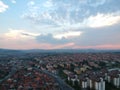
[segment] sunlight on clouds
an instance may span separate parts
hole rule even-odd
[[[6,11],[6,10],[8,7],[8,5],[4,4],[1,0],[0,2],[0,13],[1,13],[5,11]]]
[[[116,24],[119,22],[120,22],[120,15],[119,14],[117,15],[113,13],[114,14],[99,14],[101,13],[97,14],[96,16],[91,16],[87,19],[85,19],[83,23],[87,25],[86,26],[94,28],[102,27],[109,26]]]
[[[54,38],[59,39],[66,38],[70,38],[79,36],[83,33],[79,31],[74,32],[76,31],[70,31],[65,33],[59,34],[54,36]]]
[[[19,39],[17,40],[24,39],[33,39],[37,36],[41,34],[31,33],[27,32],[23,30],[17,30],[9,29],[9,32],[5,33],[4,36],[9,39]]]

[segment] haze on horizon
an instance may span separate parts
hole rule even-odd
[[[0,0],[0,48],[15,49],[90,49],[88,48],[95,49],[120,49],[120,0]]]

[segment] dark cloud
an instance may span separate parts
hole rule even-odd
[[[119,27],[120,29],[120,24],[116,24],[118,25],[109,26],[111,27],[94,28],[86,28],[81,35],[73,38],[69,38],[55,39],[52,34],[42,35],[41,35],[36,38],[39,43],[43,43],[58,44],[64,44],[70,42],[72,42],[76,44],[76,45],[85,46],[89,46],[104,45],[116,45],[120,44],[120,37],[119,33],[120,33]]]
[[[119,31],[120,25],[120,24],[116,24],[118,25],[110,26],[111,27],[96,28],[92,29],[94,28],[86,28],[86,32],[85,30],[84,32],[80,37],[76,38],[75,42],[77,45],[86,46],[90,46],[101,45],[112,44],[110,45],[116,44],[120,44],[120,34],[119,36],[120,32],[120,29]]]
[[[59,39],[54,38],[52,34],[48,34],[46,35],[41,35],[36,37],[36,39],[39,43],[43,43],[56,44],[64,44],[69,42],[71,41],[65,38]]]
[[[22,35],[29,36],[33,36],[33,35],[26,33],[21,33]]]

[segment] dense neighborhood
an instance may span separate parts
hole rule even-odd
[[[3,55],[0,59],[0,90],[119,90],[120,88],[120,53],[25,53],[27,54],[17,55],[7,55],[3,57]]]

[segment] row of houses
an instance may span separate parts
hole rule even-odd
[[[111,70],[113,71],[108,71],[98,72],[94,72],[90,71],[82,74],[79,76],[73,74],[69,74],[68,77],[68,81],[72,81],[73,86],[75,83],[75,82],[79,82],[78,83],[81,87],[81,88],[85,89],[90,88],[88,89],[101,90],[105,90],[106,82],[113,84],[116,88],[120,88],[120,71],[118,70]]]

